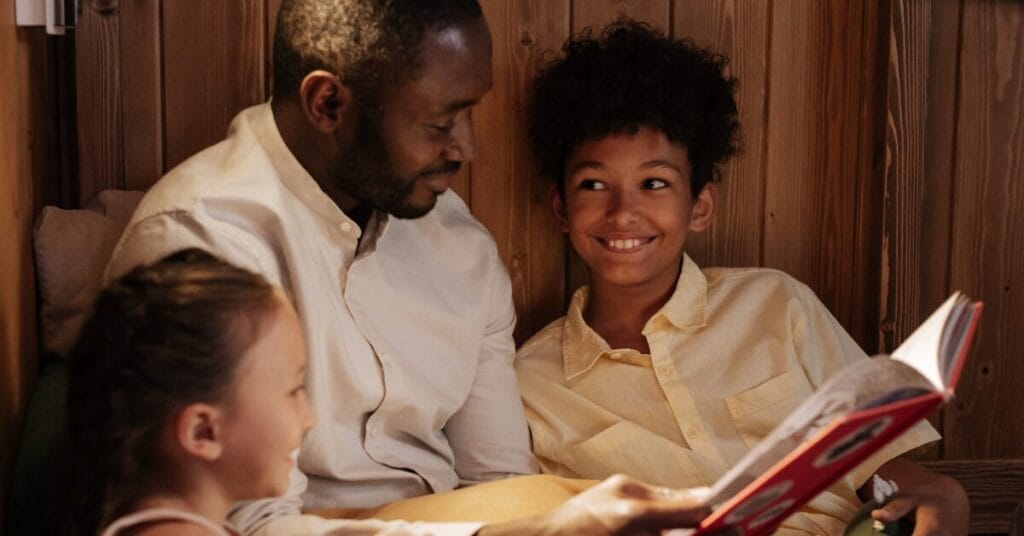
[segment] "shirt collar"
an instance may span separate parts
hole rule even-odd
[[[274,119],[269,101],[244,111],[248,123],[264,151],[268,156],[279,178],[285,186],[309,208],[332,223],[339,225],[346,223],[354,228],[356,239],[361,235],[358,225],[341,210],[335,203],[320,187],[314,179],[289,150],[282,137]],[[384,230],[387,217],[382,217],[377,228],[380,233]]]
[[[674,291],[668,302],[648,321],[644,329],[644,335],[663,329],[689,330],[704,327],[707,298],[707,280],[700,268],[684,253],[681,272]],[[599,359],[612,351],[607,342],[584,321],[583,313],[589,300],[590,286],[583,286],[575,292],[569,305],[564,326],[562,345],[564,374],[566,380],[570,380],[591,369]]]

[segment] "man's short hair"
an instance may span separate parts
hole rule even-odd
[[[528,117],[530,137],[545,174],[554,180],[564,196],[564,170],[567,160],[581,144],[613,134],[633,133],[643,126],[662,131],[670,141],[685,145],[692,169],[691,190],[696,197],[707,183],[718,178],[718,166],[738,151],[739,122],[733,92],[736,82],[722,73],[728,59],[697,47],[690,41],[667,38],[646,24],[628,20],[609,24],[598,38],[592,38],[590,28],[565,43],[562,56],[549,63],[536,78]]]
[[[477,0],[284,0],[277,19],[273,55],[273,75],[274,93],[280,97],[295,94],[305,76],[315,70],[322,69],[335,74],[365,102],[370,101],[382,90],[406,80],[416,72],[419,47],[427,33],[440,31],[460,23],[483,17]]]

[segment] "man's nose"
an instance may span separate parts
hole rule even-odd
[[[472,120],[472,116],[469,110],[466,110],[460,114],[451,132],[451,137],[448,145],[445,150],[445,155],[446,159],[451,161],[466,162],[472,161],[475,156],[475,134]]]

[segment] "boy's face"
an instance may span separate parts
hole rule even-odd
[[[685,147],[669,141],[662,131],[642,126],[635,134],[615,134],[584,143],[570,156],[566,164],[565,200],[552,193],[553,207],[577,252],[588,265],[592,283],[596,286],[650,286],[657,289],[674,287],[680,267],[687,232],[704,230],[709,226],[717,196],[714,186],[709,183],[695,200],[690,192],[691,170]]]

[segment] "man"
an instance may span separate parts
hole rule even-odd
[[[107,271],[107,279],[186,247],[199,247],[267,277],[291,294],[302,320],[309,353],[307,388],[320,420],[304,441],[297,466],[309,481],[299,501],[305,478],[298,474],[291,495],[272,504],[254,504],[237,510],[231,519],[241,530],[309,530],[265,520],[279,514],[297,514],[300,508],[369,507],[409,497],[536,471],[512,365],[514,313],[509,280],[490,236],[448,186],[453,175],[475,152],[470,110],[491,87],[490,32],[475,0],[285,0],[279,12],[274,47],[274,101],[242,111],[233,121],[226,140],[199,153],[169,173],[144,198],[119,242]],[[641,499],[633,510],[618,508],[636,486],[619,480],[546,518],[533,527],[590,529],[580,520],[594,520],[597,510],[609,513],[595,525],[610,529],[640,521],[677,524],[688,501],[673,501],[673,516],[664,517],[665,504]]]

